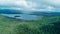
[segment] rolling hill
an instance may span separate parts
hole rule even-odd
[[[23,21],[15,19],[8,18],[4,16],[0,15],[0,34],[60,34],[59,32],[60,32],[59,28],[60,30],[60,24],[59,26],[60,22],[60,16],[55,16],[44,18],[43,16],[41,19],[37,20],[27,21]]]
[[[33,12],[29,14],[33,15],[44,16],[60,16],[60,12],[48,12],[50,11],[46,12],[42,12],[44,11],[39,12],[35,11],[37,12]]]
[[[17,10],[9,9],[0,9],[0,14],[23,14],[21,10]]]

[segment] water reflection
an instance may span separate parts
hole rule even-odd
[[[39,16],[33,15],[23,14],[0,14],[11,18],[21,19],[26,20],[37,20],[41,17]]]

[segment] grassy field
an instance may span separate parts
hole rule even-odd
[[[26,21],[19,20],[15,19],[8,18],[4,16],[0,15],[0,34],[60,34],[60,16],[58,16],[46,17],[44,18],[43,16],[42,18],[38,20]]]

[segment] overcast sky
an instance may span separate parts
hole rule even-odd
[[[7,6],[7,9],[11,8],[9,9],[15,9],[15,8],[19,10],[22,10],[31,11],[29,10],[34,11],[60,11],[60,0],[0,0],[0,5],[1,9],[5,9]]]

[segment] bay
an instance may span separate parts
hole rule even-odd
[[[23,14],[2,14],[0,15],[6,16],[12,18],[20,19],[25,20],[37,20],[41,17],[36,15],[35,15]]]

